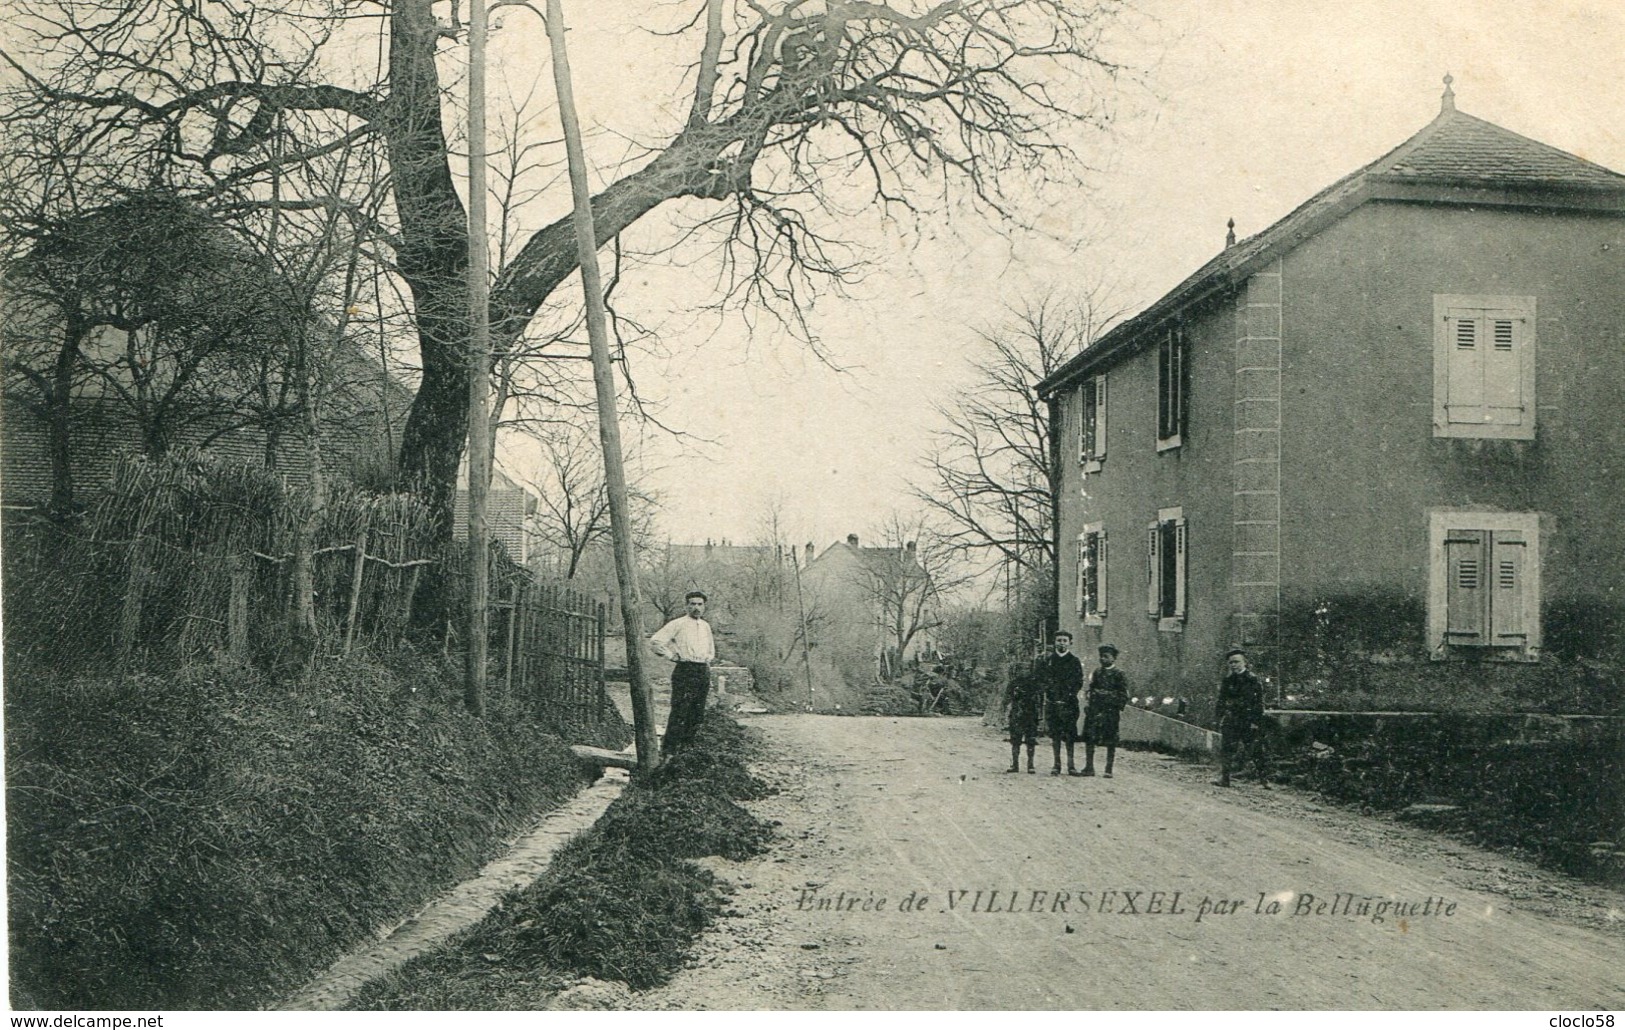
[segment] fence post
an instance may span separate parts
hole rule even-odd
[[[352,588],[348,606],[347,625],[343,651],[346,655],[350,654],[355,632],[369,533],[364,527],[355,546],[355,559],[352,580]]]
[[[229,557],[230,597],[228,611],[228,652],[233,661],[246,662],[249,657],[249,597],[251,581],[251,559],[247,553],[236,553]]]
[[[514,665],[517,654],[517,646],[516,637],[520,623],[518,616],[522,594],[523,576],[512,580],[510,609],[508,615],[506,658],[504,680],[504,694],[510,705],[513,697]]]
[[[407,629],[411,624],[412,607],[423,566],[419,564],[412,567],[406,591],[402,603],[398,623],[400,637],[404,637]]]
[[[121,664],[128,663],[132,656],[141,625],[144,588],[147,576],[144,558],[143,537],[139,533],[131,546],[129,569],[125,594],[120,619],[119,643]]]

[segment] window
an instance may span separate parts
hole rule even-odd
[[[1434,512],[1431,517],[1430,538],[1432,556],[1429,591],[1429,639],[1436,658],[1473,653],[1528,660],[1538,658],[1540,601],[1538,515],[1530,513]]]
[[[1106,376],[1100,375],[1086,380],[1080,391],[1082,402],[1080,426],[1079,460],[1085,467],[1084,472],[1099,471],[1106,452]]]
[[[1188,343],[1183,327],[1175,326],[1169,328],[1159,343],[1158,360],[1158,451],[1181,446],[1186,427],[1188,410]]]
[[[1435,295],[1434,436],[1441,437],[1535,439],[1535,297]]]
[[[1160,630],[1181,631],[1186,614],[1187,565],[1186,522],[1180,508],[1160,509],[1157,519],[1147,528],[1147,546],[1148,614],[1158,620]]]
[[[1077,579],[1076,606],[1079,617],[1088,625],[1102,625],[1106,614],[1107,552],[1107,536],[1101,522],[1085,526],[1077,541]]]

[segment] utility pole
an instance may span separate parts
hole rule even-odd
[[[597,260],[597,242],[578,119],[575,109],[560,0],[547,0],[545,21],[553,60],[553,72],[564,135],[574,204],[573,220],[586,309],[618,582],[620,590],[639,772],[652,772],[659,763],[651,693],[643,667],[641,605],[631,538],[631,523],[618,420],[614,376],[608,344],[601,275]]]
[[[815,697],[810,659],[810,640],[808,623],[801,582],[801,567],[794,549],[791,548],[791,559],[795,580],[802,645],[803,661],[808,693],[808,710],[813,711],[815,704]]]
[[[483,717],[488,637],[489,547],[487,503],[491,457],[488,405],[490,351],[488,279],[489,262],[486,231],[486,127],[485,94],[487,26],[486,0],[474,0],[470,7],[469,28],[468,198],[469,408],[467,455],[468,506],[467,544],[469,572],[466,624],[468,636],[465,671],[465,705],[473,715]]]

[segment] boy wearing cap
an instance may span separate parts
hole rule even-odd
[[[1217,704],[1221,737],[1221,776],[1216,786],[1230,787],[1231,772],[1249,759],[1253,762],[1259,783],[1267,788],[1268,784],[1262,734],[1264,711],[1262,683],[1248,667],[1247,655],[1243,649],[1234,648],[1226,653],[1226,671],[1219,688]]]
[[[1052,777],[1061,775],[1060,753],[1063,741],[1067,750],[1067,774],[1078,775],[1073,761],[1079,714],[1079,696],[1084,680],[1081,660],[1070,650],[1073,639],[1071,632],[1061,630],[1054,635],[1054,652],[1042,659],[1039,668],[1044,687],[1044,708],[1053,754]]]
[[[1028,773],[1035,773],[1034,760],[1038,726],[1043,704],[1043,686],[1041,674],[1037,666],[1018,665],[1012,664],[1005,696],[1008,719],[1007,725],[1011,752],[1011,762],[1007,772],[1015,773],[1020,771],[1019,761],[1022,744],[1026,746]]]
[[[1118,650],[1110,644],[1102,644],[1098,649],[1099,667],[1091,672],[1088,683],[1084,716],[1085,766],[1080,776],[1095,776],[1093,757],[1096,743],[1106,745],[1104,777],[1112,778],[1115,749],[1118,742],[1120,714],[1128,701],[1128,686],[1125,674],[1115,666]]]

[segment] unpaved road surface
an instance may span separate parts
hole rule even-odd
[[[996,732],[962,719],[849,718],[790,715],[745,720],[763,731],[775,760],[758,769],[781,793],[750,806],[760,817],[781,822],[773,851],[746,863],[713,862],[712,867],[737,886],[729,916],[707,935],[692,966],[663,988],[638,996],[638,1008],[800,1009],[1617,1009],[1625,1006],[1625,898],[1424,831],[1326,806],[1294,791],[1212,787],[1208,770],[1146,753],[1119,754],[1115,779],[1050,777],[1043,743],[1038,775],[1004,774],[1009,750]],[[1381,902],[1415,906],[1404,915],[1374,918]]]

